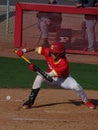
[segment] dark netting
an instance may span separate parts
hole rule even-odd
[[[49,28],[49,33],[48,37],[49,41],[49,44],[55,40],[60,40],[64,42],[65,42],[66,46],[67,49],[76,50],[83,50],[87,47],[88,41],[87,43],[87,38],[86,29],[83,22],[83,15],[70,14],[66,14],[62,13],[61,16],[62,14],[61,28],[59,30],[55,30],[55,24],[58,24],[59,19],[57,20],[56,18],[56,23],[53,23],[52,27],[52,29],[50,25]],[[40,30],[38,24],[38,16],[37,18],[38,11],[23,11],[23,19],[22,36],[22,45],[25,46],[29,46],[33,44],[38,45],[42,45],[41,31]],[[96,30],[95,28],[96,36],[96,51],[98,51],[98,24],[96,24]],[[66,39],[68,39],[67,41],[66,43]],[[52,15],[51,12],[50,14]]]

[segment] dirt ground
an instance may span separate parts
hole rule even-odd
[[[94,130],[98,130],[98,108],[97,109],[91,110],[89,109],[84,105],[82,103],[74,92],[70,90],[54,89],[41,89],[34,105],[33,108],[27,110],[21,108],[22,105],[27,98],[27,96],[30,90],[28,89],[0,89],[0,130],[48,130]],[[89,90],[85,92],[87,93],[87,95],[91,98],[96,105],[98,107],[98,92]],[[11,98],[8,102],[6,99],[7,94],[11,96]]]

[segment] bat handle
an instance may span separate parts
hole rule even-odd
[[[51,77],[45,72],[39,68],[40,67],[35,66],[35,70],[38,72],[46,79],[50,82],[54,81],[53,80],[52,77]]]

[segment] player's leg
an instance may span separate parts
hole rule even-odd
[[[28,100],[23,104],[23,108],[27,109],[32,107],[32,105],[33,105],[38,94],[42,83],[43,83],[44,80],[42,76],[38,75],[35,80],[30,93]]]
[[[42,43],[44,47],[49,47],[48,36],[48,24],[47,23],[48,19],[43,17],[44,18],[41,18],[39,26],[40,26],[41,35]]]
[[[85,105],[91,109],[94,109],[95,108],[94,104],[89,101],[87,96],[83,89],[80,85],[78,82],[77,84],[77,82],[74,78],[70,77],[69,77],[61,83],[61,87],[68,89],[71,89],[75,91],[84,103]]]
[[[90,51],[94,51],[95,39],[95,30],[96,20],[86,20],[86,22],[87,30],[86,28],[88,39],[88,50]]]

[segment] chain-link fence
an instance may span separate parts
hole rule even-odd
[[[14,27],[15,13],[15,6],[16,2],[32,2],[29,0],[1,0],[0,3],[0,33],[13,33],[14,31]]]

